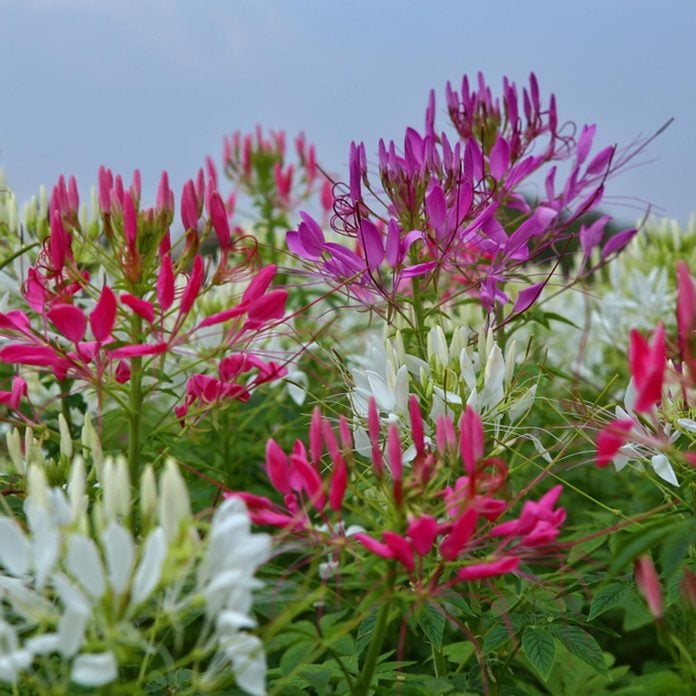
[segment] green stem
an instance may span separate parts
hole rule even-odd
[[[431,650],[433,659],[435,676],[439,678],[440,677],[445,677],[447,674],[447,670],[446,663],[442,649],[436,649],[435,645],[431,645]]]
[[[375,625],[371,642],[361,671],[361,675],[352,692],[353,696],[368,696],[377,662],[381,653],[389,621],[390,605],[389,599],[386,599],[380,608]]]
[[[142,357],[133,357],[131,361],[131,371],[129,401],[128,464],[131,482],[135,483],[138,479],[141,455],[142,404],[143,395],[142,390]],[[138,342],[142,329],[142,319],[135,314],[131,323],[131,337],[134,342]]]
[[[418,357],[427,362],[428,358],[427,351],[427,347],[424,338],[426,332],[425,321],[425,312],[422,299],[422,295],[420,286],[420,282],[418,278],[414,278],[412,282],[412,287],[413,293],[412,298],[412,302],[414,310],[416,342],[419,354]]]

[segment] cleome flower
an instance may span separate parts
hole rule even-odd
[[[543,105],[533,73],[520,101],[517,86],[504,79],[502,99],[495,99],[481,74],[474,86],[464,76],[460,91],[447,84],[446,101],[454,137],[435,130],[435,94],[431,91],[422,132],[408,127],[401,148],[393,142],[379,142],[377,169],[380,182],[370,176],[364,144],[350,143],[348,183],[336,189],[332,229],[347,241],[329,241],[318,222],[304,212],[297,228],[287,233],[287,248],[304,262],[309,272],[320,276],[361,303],[370,306],[391,304],[410,297],[431,282],[437,286],[441,278],[476,296],[488,313],[511,302],[504,286],[550,249],[556,254],[572,238],[571,224],[601,203],[606,178],[629,160],[631,152],[619,156],[611,145],[590,156],[596,131],[592,124],[580,128],[576,138],[559,126],[555,97]],[[636,233],[632,228],[607,239],[604,222],[578,235],[586,255],[600,247],[603,260],[617,253]],[[533,282],[520,296],[508,317],[523,312],[535,302],[546,283]],[[533,207],[523,195],[523,185],[532,175],[544,179],[543,193]],[[567,180],[561,181],[559,164],[569,162]]]
[[[354,477],[350,473],[360,467],[354,456],[347,421],[341,417],[338,439],[329,422],[315,409],[309,433],[309,452],[300,440],[287,455],[274,440],[269,440],[266,452],[266,469],[271,484],[282,497],[282,503],[243,492],[228,493],[247,502],[253,522],[278,528],[283,535],[329,556],[331,565],[319,568],[326,579],[338,574],[340,554],[346,550],[359,559],[365,553],[394,562],[407,577],[409,586],[427,594],[434,594],[441,586],[493,577],[516,571],[524,560],[546,552],[556,538],[565,519],[565,510],[555,507],[563,487],[555,486],[537,501],[525,500],[519,518],[510,514],[512,502],[500,496],[507,484],[507,468],[501,460],[484,456],[484,434],[480,417],[470,406],[461,414],[457,430],[449,416],[438,418],[434,444],[426,441],[422,414],[416,396],[409,397],[409,429],[415,452],[410,468],[405,467],[399,427],[394,421],[387,426],[386,446],[382,447],[381,427],[374,398],[369,403],[369,437],[372,445],[371,467]],[[347,503],[361,496],[372,502],[369,516]],[[324,448],[332,463],[326,474],[321,464]],[[457,463],[464,471],[462,477],[454,474]]]
[[[210,689],[231,670],[241,688],[251,694],[265,694],[265,655],[259,639],[248,631],[256,625],[251,613],[253,590],[260,586],[253,573],[270,555],[270,537],[251,533],[249,516],[242,500],[227,500],[215,511],[205,535],[201,539],[192,520],[187,489],[174,461],[168,460],[159,479],[159,493],[152,467],[145,468],[140,484],[140,504],[136,514],[132,504],[126,461],[107,459],[104,463],[100,499],[90,504],[83,459],[78,455],[73,461],[67,490],[49,487],[43,467],[31,463],[28,473],[28,493],[24,506],[26,525],[9,515],[0,515],[0,601],[4,605],[0,625],[0,681],[21,687],[24,681],[69,691],[69,683],[92,689],[118,681],[136,688],[148,670],[142,669],[160,649],[176,656],[177,644],[169,644],[167,636],[180,629],[182,620],[202,619],[196,626],[199,657],[207,667],[197,678]],[[67,668],[57,674],[51,665],[57,655]]]

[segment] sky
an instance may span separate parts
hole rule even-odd
[[[537,73],[542,95],[556,94],[560,121],[597,124],[596,145],[628,146],[636,137],[652,135],[671,117],[674,123],[652,143],[640,159],[643,164],[614,178],[608,185],[604,208],[630,224],[650,210],[685,223],[696,208],[696,46],[696,3],[692,0],[583,0],[579,1],[539,0],[208,0],[199,3],[186,0],[0,0],[0,165],[21,203],[44,185],[50,188],[60,174],[75,175],[85,199],[102,163],[128,178],[136,166],[142,171],[144,198],[152,202],[161,170],[168,170],[176,194],[210,154],[219,163],[223,136],[237,130],[250,131],[257,123],[293,134],[304,130],[324,167],[345,180],[350,141],[365,141],[368,153],[375,153],[378,139],[402,141],[405,126],[421,128],[428,91],[434,87],[439,98],[438,119],[445,127],[444,84],[481,70],[497,91],[504,75],[524,84],[530,71]]]

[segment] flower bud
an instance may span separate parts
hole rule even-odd
[[[60,453],[66,460],[71,461],[73,454],[73,444],[68,424],[63,414],[61,412],[58,417],[60,440]]]
[[[146,528],[150,526],[154,520],[156,515],[158,502],[157,489],[154,473],[152,466],[148,463],[141,477],[140,486],[140,507],[142,519]]]
[[[159,520],[168,542],[173,543],[180,534],[182,523],[189,521],[191,517],[189,496],[186,484],[176,464],[173,459],[167,459],[164,470],[160,478]]]
[[[9,455],[17,473],[24,475],[26,472],[26,466],[24,458],[22,454],[21,441],[21,437],[18,428],[13,428],[12,430],[6,433],[6,444]]]

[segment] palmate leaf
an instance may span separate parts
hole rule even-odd
[[[556,645],[553,634],[549,628],[545,627],[528,627],[525,631],[522,637],[522,651],[534,668],[545,682],[547,680],[554,662],[556,650]]]
[[[551,625],[551,630],[553,634],[569,652],[582,660],[598,672],[604,675],[608,675],[608,670],[604,660],[602,649],[592,635],[578,626],[570,624],[564,625]]]
[[[603,613],[617,606],[627,595],[629,591],[628,585],[623,582],[616,581],[610,583],[596,592],[593,597],[588,614],[588,621],[592,620]]]

